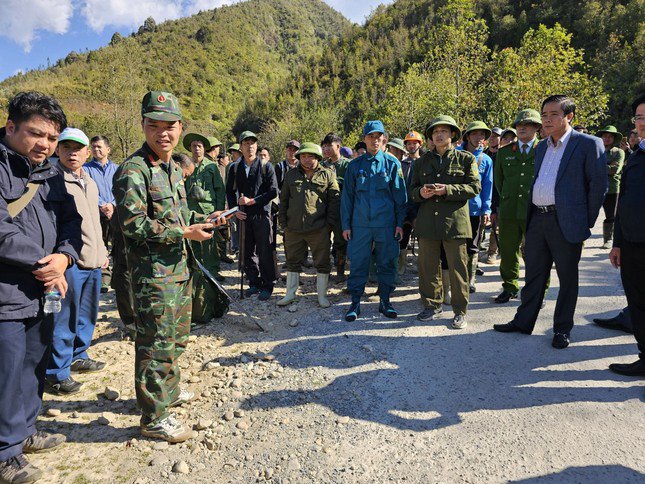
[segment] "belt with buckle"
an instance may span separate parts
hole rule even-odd
[[[556,210],[556,206],[554,205],[542,206],[534,205],[534,206],[539,213],[548,213],[555,212]]]

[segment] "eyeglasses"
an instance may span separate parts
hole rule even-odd
[[[631,119],[632,123],[640,122],[645,120],[645,116],[643,115],[639,115],[635,116]]]

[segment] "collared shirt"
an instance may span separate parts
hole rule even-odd
[[[101,206],[109,203],[113,205],[116,205],[115,199],[112,191],[113,185],[113,178],[118,166],[113,161],[108,160],[104,167],[97,159],[93,159],[83,165],[83,167],[98,186],[99,194],[99,206]]]
[[[539,206],[546,206],[555,205],[555,186],[558,172],[562,157],[571,135],[572,129],[571,126],[555,144],[550,136],[546,139],[547,147],[546,152],[533,188],[532,204]]]
[[[526,143],[521,142],[523,141],[518,140],[518,145],[519,149],[522,154],[526,154],[533,146],[536,140],[534,137],[530,142]]]

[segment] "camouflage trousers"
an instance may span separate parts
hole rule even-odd
[[[141,423],[146,425],[167,417],[169,405],[179,396],[180,369],[177,360],[185,351],[190,331],[192,288],[192,280],[173,283],[148,283],[135,285],[135,296],[137,316],[137,333],[135,341],[135,386],[137,403],[142,413]]]

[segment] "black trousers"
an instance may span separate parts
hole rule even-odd
[[[482,216],[470,216],[470,221],[472,232],[472,237],[469,242],[467,249],[468,254],[478,254],[481,241],[481,237],[484,231],[479,229],[482,223]]]
[[[635,244],[623,241],[621,245],[621,278],[626,295],[632,324],[639,351],[639,357],[645,360],[645,244]]]
[[[554,314],[554,332],[570,334],[573,324],[573,319],[578,296],[579,281],[578,276],[578,267],[582,250],[582,243],[572,243],[566,240],[560,228],[555,212],[545,213],[535,212],[529,221],[525,238],[525,284],[521,292],[521,302],[513,321],[518,326],[529,331],[533,331],[547,287],[551,269],[554,263],[559,280],[560,286]]]
[[[274,250],[272,246],[273,238],[272,222],[270,216],[266,214],[260,214],[258,215],[250,216],[244,221],[245,227],[244,266],[245,273],[251,286],[263,289],[272,289],[276,278],[275,267],[273,257]]]
[[[604,223],[614,223],[615,216],[617,205],[618,194],[606,194],[603,204],[603,208],[605,216]]]
[[[100,213],[100,221],[102,232],[102,237],[105,245],[108,250],[108,256],[112,255],[113,246],[114,230],[112,225],[112,221]],[[112,276],[112,267],[111,269],[112,262],[104,269],[102,269],[102,287],[109,287],[111,282]]]
[[[41,408],[46,369],[49,361],[53,326],[53,315],[43,317],[12,321],[0,321],[0,463],[22,453],[23,440],[36,432],[36,420]]]

